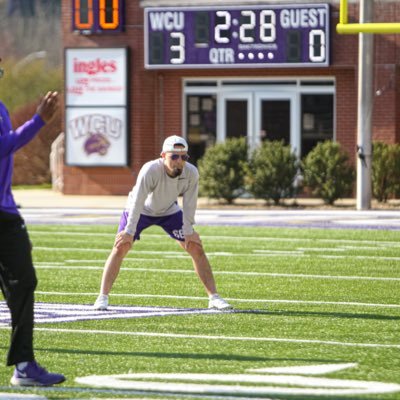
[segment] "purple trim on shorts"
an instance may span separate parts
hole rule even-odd
[[[149,216],[142,214],[140,216],[134,236],[134,240],[140,240],[140,235],[143,230],[153,225],[161,226],[167,234],[172,238],[176,240],[184,242],[183,225],[183,214],[181,210],[176,213],[171,215],[158,217]],[[128,211],[123,211],[121,216],[119,225],[118,229],[118,233],[124,230],[126,226],[127,222],[128,215]]]

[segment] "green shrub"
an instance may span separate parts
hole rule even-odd
[[[216,199],[223,199],[230,204],[244,192],[244,187],[245,165],[247,161],[247,147],[245,138],[232,138],[207,149],[205,154],[198,164],[200,176],[200,195]]]
[[[332,205],[337,199],[342,198],[351,194],[353,186],[355,174],[354,168],[349,163],[349,159],[348,154],[341,149],[338,143],[330,141],[326,141],[317,144],[306,157],[303,162],[304,184],[312,190],[313,195],[317,196],[323,199],[324,203]]]
[[[285,145],[283,141],[266,141],[252,153],[248,170],[248,190],[254,197],[263,199],[267,201],[272,199],[277,206],[282,198],[293,197],[299,188],[294,184],[299,168],[299,163],[297,157],[291,150],[290,146]]]
[[[390,196],[398,195],[400,192],[400,146],[397,144],[389,144],[381,142],[373,142],[372,163],[372,174],[371,172],[372,190],[373,196],[380,202],[386,202]]]

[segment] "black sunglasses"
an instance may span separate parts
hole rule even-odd
[[[186,161],[190,158],[189,155],[171,154],[171,159],[175,161],[179,159],[180,158],[183,160],[181,161]]]

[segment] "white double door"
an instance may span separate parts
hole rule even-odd
[[[274,91],[230,91],[221,94],[218,98],[217,135],[217,141],[222,142],[228,138],[246,136],[248,144],[251,150],[255,148],[265,139],[272,140],[283,140],[286,144],[290,144],[293,151],[299,156],[301,150],[300,115],[300,103],[299,96],[294,92]]]

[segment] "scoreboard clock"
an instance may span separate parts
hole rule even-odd
[[[123,0],[72,0],[72,31],[83,34],[95,34],[111,32],[121,32],[123,29]]]
[[[329,66],[329,32],[330,10],[328,4],[300,4],[292,5],[282,5],[201,7],[170,7],[156,8],[150,7],[145,9],[145,67],[150,69],[165,68],[269,67],[286,67]]]

